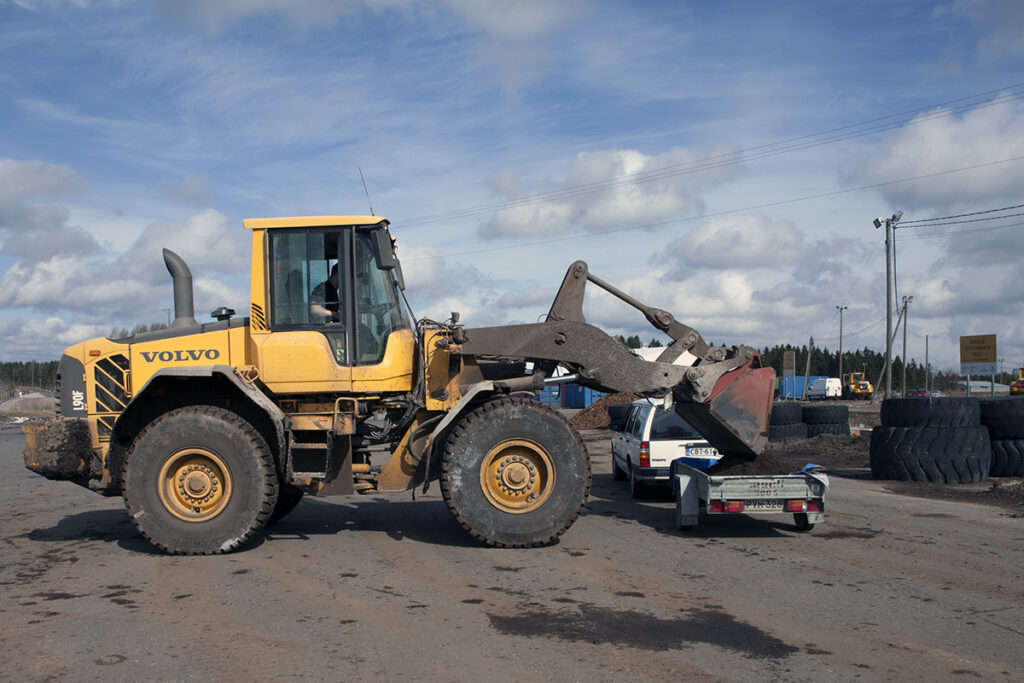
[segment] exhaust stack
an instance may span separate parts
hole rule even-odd
[[[165,264],[172,277],[175,318],[172,324],[172,328],[198,325],[194,317],[193,290],[193,283],[191,271],[182,258],[172,251],[164,247],[163,254]]]

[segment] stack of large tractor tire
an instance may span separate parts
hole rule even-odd
[[[1017,476],[1024,476],[1024,397],[980,398],[980,414],[981,424],[987,428],[990,436],[992,457],[989,474],[996,477]]]
[[[807,438],[807,426],[803,421],[801,404],[794,402],[777,402],[773,404],[769,422],[769,441],[776,442],[788,442]]]
[[[887,399],[882,402],[881,425],[872,431],[870,446],[871,475],[876,479],[941,483],[951,484],[982,481],[988,478],[992,456],[989,432],[981,423],[979,402],[977,398],[938,397],[934,398]]]
[[[850,435],[849,414],[849,407],[845,405],[805,405],[802,410],[802,420],[806,425],[808,438],[823,434],[840,435]]]

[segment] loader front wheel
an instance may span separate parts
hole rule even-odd
[[[561,415],[536,401],[518,398],[501,398],[484,403],[461,418],[449,435],[443,450],[440,483],[444,499],[451,513],[471,535],[489,545],[500,547],[532,547],[552,542],[574,522],[586,500],[590,485],[590,466],[587,451],[577,432]]]
[[[215,406],[190,406],[172,411],[154,421],[138,435],[129,453],[124,478],[124,496],[130,515],[141,533],[154,545],[172,554],[215,554],[235,550],[264,526],[274,510],[278,494],[278,483],[273,458],[263,438],[250,424],[235,414]]]

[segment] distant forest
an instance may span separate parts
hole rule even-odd
[[[878,385],[885,360],[885,353],[866,348],[859,350],[843,350],[843,373],[864,372],[865,378],[874,385]],[[807,368],[808,346],[795,347],[787,344],[761,349],[764,366],[775,368],[778,375],[782,374],[784,352],[791,350],[795,352],[797,376],[803,376]],[[839,377],[839,353],[826,347],[813,347],[811,352],[809,376]],[[954,367],[938,371],[932,363],[929,388],[952,392],[958,382],[963,380]],[[911,359],[906,367],[906,389],[925,388],[926,370],[923,364]],[[893,358],[892,383],[893,391],[902,391],[903,361],[895,352]],[[644,345],[636,335],[618,339],[631,348],[639,348]],[[1004,368],[1005,372],[995,377],[997,382],[1007,384],[1011,381],[1011,368]],[[658,348],[662,343],[653,338],[647,346]]]

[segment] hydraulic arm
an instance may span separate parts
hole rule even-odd
[[[677,321],[666,311],[645,305],[588,272],[587,264],[580,260],[571,265],[543,323],[468,329],[460,352],[468,356],[521,358],[534,361],[539,371],[549,375],[558,364],[576,374],[578,383],[604,392],[628,392],[662,396],[672,402],[673,408],[723,454],[754,457],[764,451],[775,377],[774,369],[762,367],[758,350],[745,346],[709,346],[695,329]],[[641,311],[650,323],[673,339],[655,361],[645,361],[597,327],[587,324],[582,312],[584,289],[588,280]]]

